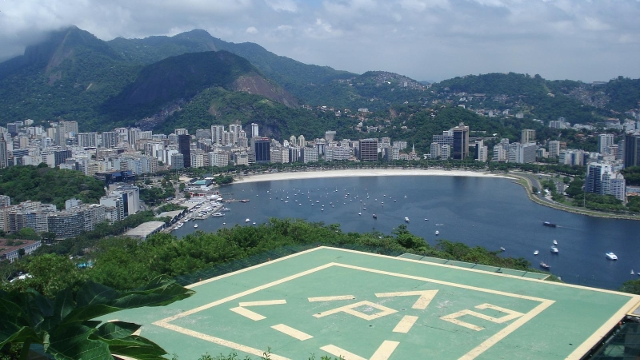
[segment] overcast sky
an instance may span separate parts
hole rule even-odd
[[[538,74],[548,79],[607,80],[620,75],[640,79],[640,0],[179,0],[0,0],[0,59],[19,54],[44,31],[75,25],[106,41],[115,37],[138,38],[154,35],[172,35],[197,28],[206,30],[213,36],[232,42],[254,42],[272,52],[309,64],[325,65],[358,73],[373,69],[394,72],[419,80],[437,81],[457,76],[495,72],[512,72]]]

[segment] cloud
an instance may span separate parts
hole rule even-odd
[[[511,71],[541,75],[553,79],[605,80],[619,75],[640,78],[640,67],[636,65],[640,54],[640,28],[636,25],[640,14],[640,0],[587,1],[581,0],[231,0],[221,1],[199,0],[110,0],[5,0],[0,3],[0,58],[18,54],[28,45],[41,39],[43,32],[74,24],[107,41],[115,37],[144,37],[154,35],[173,35],[196,28],[201,28],[226,41],[237,42],[252,41],[279,55],[287,56],[306,63],[331,66],[335,68],[360,73],[370,70],[385,70],[399,73],[421,80],[438,80],[459,75]]]
[[[266,4],[276,11],[282,11],[294,13],[298,11],[298,7],[295,1],[291,0],[265,0]]]

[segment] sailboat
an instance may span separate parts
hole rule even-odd
[[[634,270],[632,269],[630,273],[632,275],[634,275]]]

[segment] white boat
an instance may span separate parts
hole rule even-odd
[[[377,219],[377,215],[376,214],[372,214],[373,218],[376,219]]]
[[[612,252],[608,252],[604,255],[610,260],[618,260],[618,259],[617,255]]]
[[[254,222],[251,224],[256,225],[256,222]]]
[[[534,255],[538,255],[539,253],[538,249],[537,251],[536,249],[533,253]]]
[[[554,245],[558,245],[557,239],[556,241],[554,238],[553,243]]]
[[[439,235],[439,231],[437,229],[435,232],[435,235]]]
[[[250,221],[250,220],[248,217],[246,220],[245,218],[245,223],[249,223]]]
[[[550,249],[552,253],[559,253],[559,249],[555,246],[551,246],[551,249]]]
[[[410,219],[407,217],[405,217],[404,220],[407,224],[408,223],[410,222]]]
[[[214,213],[210,216],[215,217],[223,217],[224,215],[223,213],[219,212],[215,213]]]
[[[362,214],[363,213],[359,212],[358,215],[361,216]]]
[[[500,247],[500,249],[502,252],[506,251],[506,248],[502,247]]]
[[[194,224],[193,228],[194,226],[194,228],[198,228],[198,224]]]
[[[426,219],[425,217],[424,221],[428,221],[427,217]]]
[[[633,268],[630,273],[632,275],[634,275],[635,274]]]

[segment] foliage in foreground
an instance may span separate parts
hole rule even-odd
[[[26,291],[14,290],[10,292],[0,291],[0,316],[3,320],[0,324],[0,350],[4,352],[17,345],[21,346],[21,359],[26,359],[31,344],[41,344],[46,353],[52,355],[57,359],[108,359],[114,354],[143,359],[162,359],[166,352],[156,344],[145,338],[132,334],[141,327],[132,323],[117,321],[103,323],[94,319],[117,311],[147,306],[163,306],[190,296],[195,293],[175,283],[159,277],[154,279],[145,286],[134,291],[120,292],[106,286],[89,281],[76,292],[70,287],[58,292],[52,300],[32,289]]]

